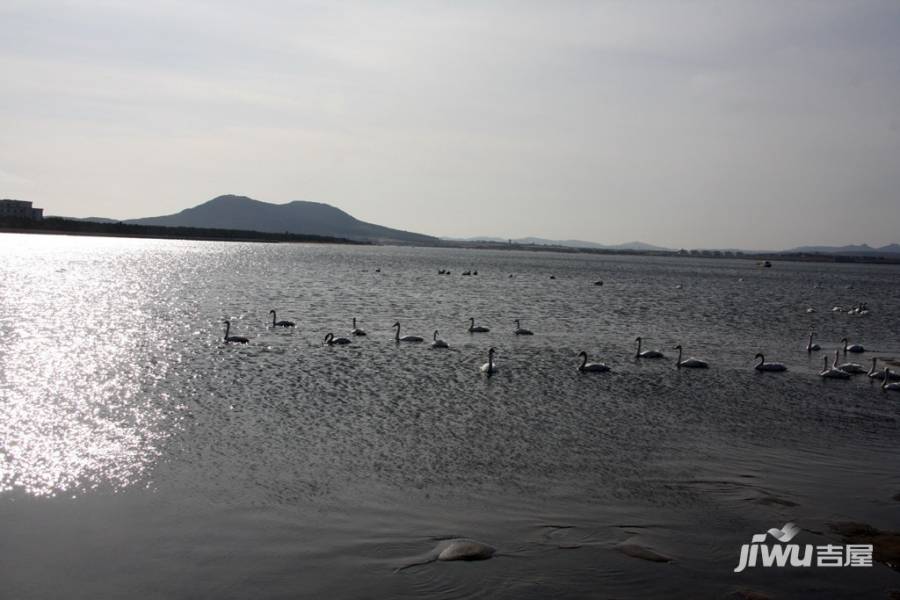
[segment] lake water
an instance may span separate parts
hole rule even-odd
[[[883,597],[900,586],[898,574],[880,563],[871,568],[752,569],[735,574],[741,544],[772,527],[797,522],[804,544],[842,543],[828,527],[834,521],[863,521],[885,530],[900,529],[900,394],[882,391],[864,375],[848,381],[819,379],[822,353],[806,354],[806,335],[815,328],[824,350],[833,350],[844,335],[871,351],[853,358],[868,367],[872,356],[900,357],[900,267],[785,263],[763,270],[750,261],[601,256],[477,250],[222,243],[1,234],[0,256],[0,597],[9,598],[296,598],[302,597],[573,598],[724,597],[744,589],[782,597]],[[446,537],[471,537],[496,546],[501,555],[481,562],[437,562],[393,572]],[[394,344],[391,325],[399,319],[405,333],[429,338],[435,328],[452,347],[441,352],[423,344]],[[348,334],[353,316],[369,335],[343,347],[322,345],[325,333]],[[710,362],[709,370],[676,370],[673,345]],[[622,543],[641,545],[673,559],[670,563],[649,562],[620,552]],[[581,349],[613,368],[607,375],[576,372]],[[756,351],[789,366],[787,373],[760,374],[752,369]],[[633,359],[635,336],[668,355],[664,362]],[[227,317],[249,345],[224,344],[222,321]],[[867,301],[872,315],[856,318],[830,309]],[[494,345],[500,372],[488,378],[477,371]],[[298,325],[290,331],[266,327],[272,309]],[[490,333],[468,334],[468,317],[492,329]],[[515,317],[535,336],[513,336]]]

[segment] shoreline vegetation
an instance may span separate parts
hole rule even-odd
[[[628,255],[645,256],[678,257],[724,259],[740,259],[756,261],[760,263],[778,261],[844,263],[887,264],[893,265],[900,264],[900,256],[832,254],[821,253],[732,251],[696,249],[688,250],[654,250],[586,248],[539,244],[523,244],[496,242],[445,242],[436,246],[466,248],[556,252],[578,254]]]
[[[370,245],[369,242],[352,240],[344,238],[307,234],[277,233],[242,230],[183,227],[153,226],[115,222],[100,222],[69,219],[58,217],[47,217],[38,221],[23,219],[0,219],[0,233],[32,233],[41,234],[170,239],[206,241],[285,243],[319,243],[361,245]]]
[[[278,233],[244,230],[185,227],[153,226],[113,222],[86,221],[56,217],[47,217],[39,221],[23,219],[0,219],[0,233],[25,233],[190,240],[209,241],[277,243],[315,243],[361,245],[396,245],[493,250],[509,250],[579,254],[621,255],[751,260],[759,262],[775,261],[879,264],[900,265],[900,256],[834,254],[791,252],[758,252],[711,250],[652,250],[585,248],[531,243],[527,244],[509,242],[441,240],[431,244],[422,244],[393,242],[383,243],[309,234]]]

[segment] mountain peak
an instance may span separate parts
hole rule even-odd
[[[224,194],[216,197],[206,202],[202,203],[197,206],[216,205],[239,204],[262,203],[261,202],[245,196],[230,194]]]
[[[430,236],[392,229],[358,220],[336,207],[323,203],[304,201],[294,201],[284,204],[274,204],[239,195],[225,194],[175,214],[164,216],[130,220],[131,224],[246,230],[275,233],[288,233],[337,237],[363,241],[403,243],[434,244],[438,239]]]

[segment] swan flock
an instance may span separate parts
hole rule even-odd
[[[867,351],[861,344],[850,344],[847,337],[840,339],[841,346],[835,350],[830,366],[827,355],[823,356],[823,369],[818,374],[823,379],[850,379],[853,375],[866,374],[868,378],[882,380],[881,389],[888,391],[900,390],[900,374],[886,367],[879,369],[877,364],[878,358],[873,356],[871,368],[867,370],[860,364],[849,362],[840,363],[840,351],[859,354]],[[324,336],[323,346],[342,346],[352,344],[352,337],[365,337],[368,333],[357,325],[357,317],[352,317],[352,327],[349,331],[351,338],[337,337],[331,331]],[[684,358],[682,344],[673,347],[679,353],[674,362],[676,369],[709,369],[709,362],[693,357]],[[587,351],[580,351],[576,356],[582,360],[576,367],[579,373],[606,373],[612,371],[610,366],[601,362],[589,362]],[[758,351],[754,358],[759,361],[752,366],[757,372],[783,372],[789,369],[784,363],[767,361],[763,353]],[[659,350],[643,350],[643,337],[639,336],[634,339],[636,346],[632,359],[666,359],[665,355]],[[495,359],[498,350],[494,347],[490,347],[487,354],[487,362],[481,365],[479,370],[486,375],[492,375],[500,371]],[[249,344],[250,338],[231,334],[232,322],[226,318],[223,339],[224,344]],[[401,335],[401,323],[397,320],[393,325],[395,343],[421,343],[425,338],[415,335]],[[285,329],[297,327],[294,321],[278,320],[276,310],[272,309],[268,312],[271,317],[271,327]],[[469,317],[467,333],[489,333],[491,329],[482,325],[476,325],[475,317]],[[438,337],[439,331],[434,329],[430,346],[436,349],[450,349],[450,344]],[[513,336],[533,336],[534,332],[521,326],[521,319],[514,319]],[[822,346],[814,342],[815,332],[810,331],[805,349],[808,354],[820,351]]]

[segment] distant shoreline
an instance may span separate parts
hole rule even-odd
[[[456,241],[444,240],[434,244],[388,243],[359,241],[343,238],[305,234],[273,233],[245,230],[214,229],[187,227],[150,226],[122,223],[107,223],[75,220],[56,217],[48,217],[40,221],[33,221],[21,219],[0,219],[0,233],[13,233],[113,237],[147,239],[170,239],[203,241],[277,243],[311,243],[353,245],[392,245],[422,247],[521,251],[624,256],[674,257],[745,260],[759,262],[803,262],[900,265],[900,257],[811,253],[763,253],[705,250],[679,251],[611,249],[479,241]]]
[[[748,260],[762,263],[766,261],[773,262],[804,262],[900,265],[900,257],[811,253],[793,253],[743,252],[708,250],[678,251],[595,248],[586,248],[537,244],[523,244],[496,242],[445,241],[437,247],[444,247],[499,250],[511,250],[576,254],[591,254],[629,256],[652,256],[661,257]]]
[[[280,234],[254,231],[184,227],[149,226],[123,223],[104,223],[89,221],[81,221],[56,217],[49,217],[39,221],[20,219],[0,219],[0,233],[12,233],[89,236],[153,239],[170,239],[203,241],[282,243],[317,243],[355,245],[369,245],[369,242],[356,241],[343,238],[314,235],[284,233]]]

